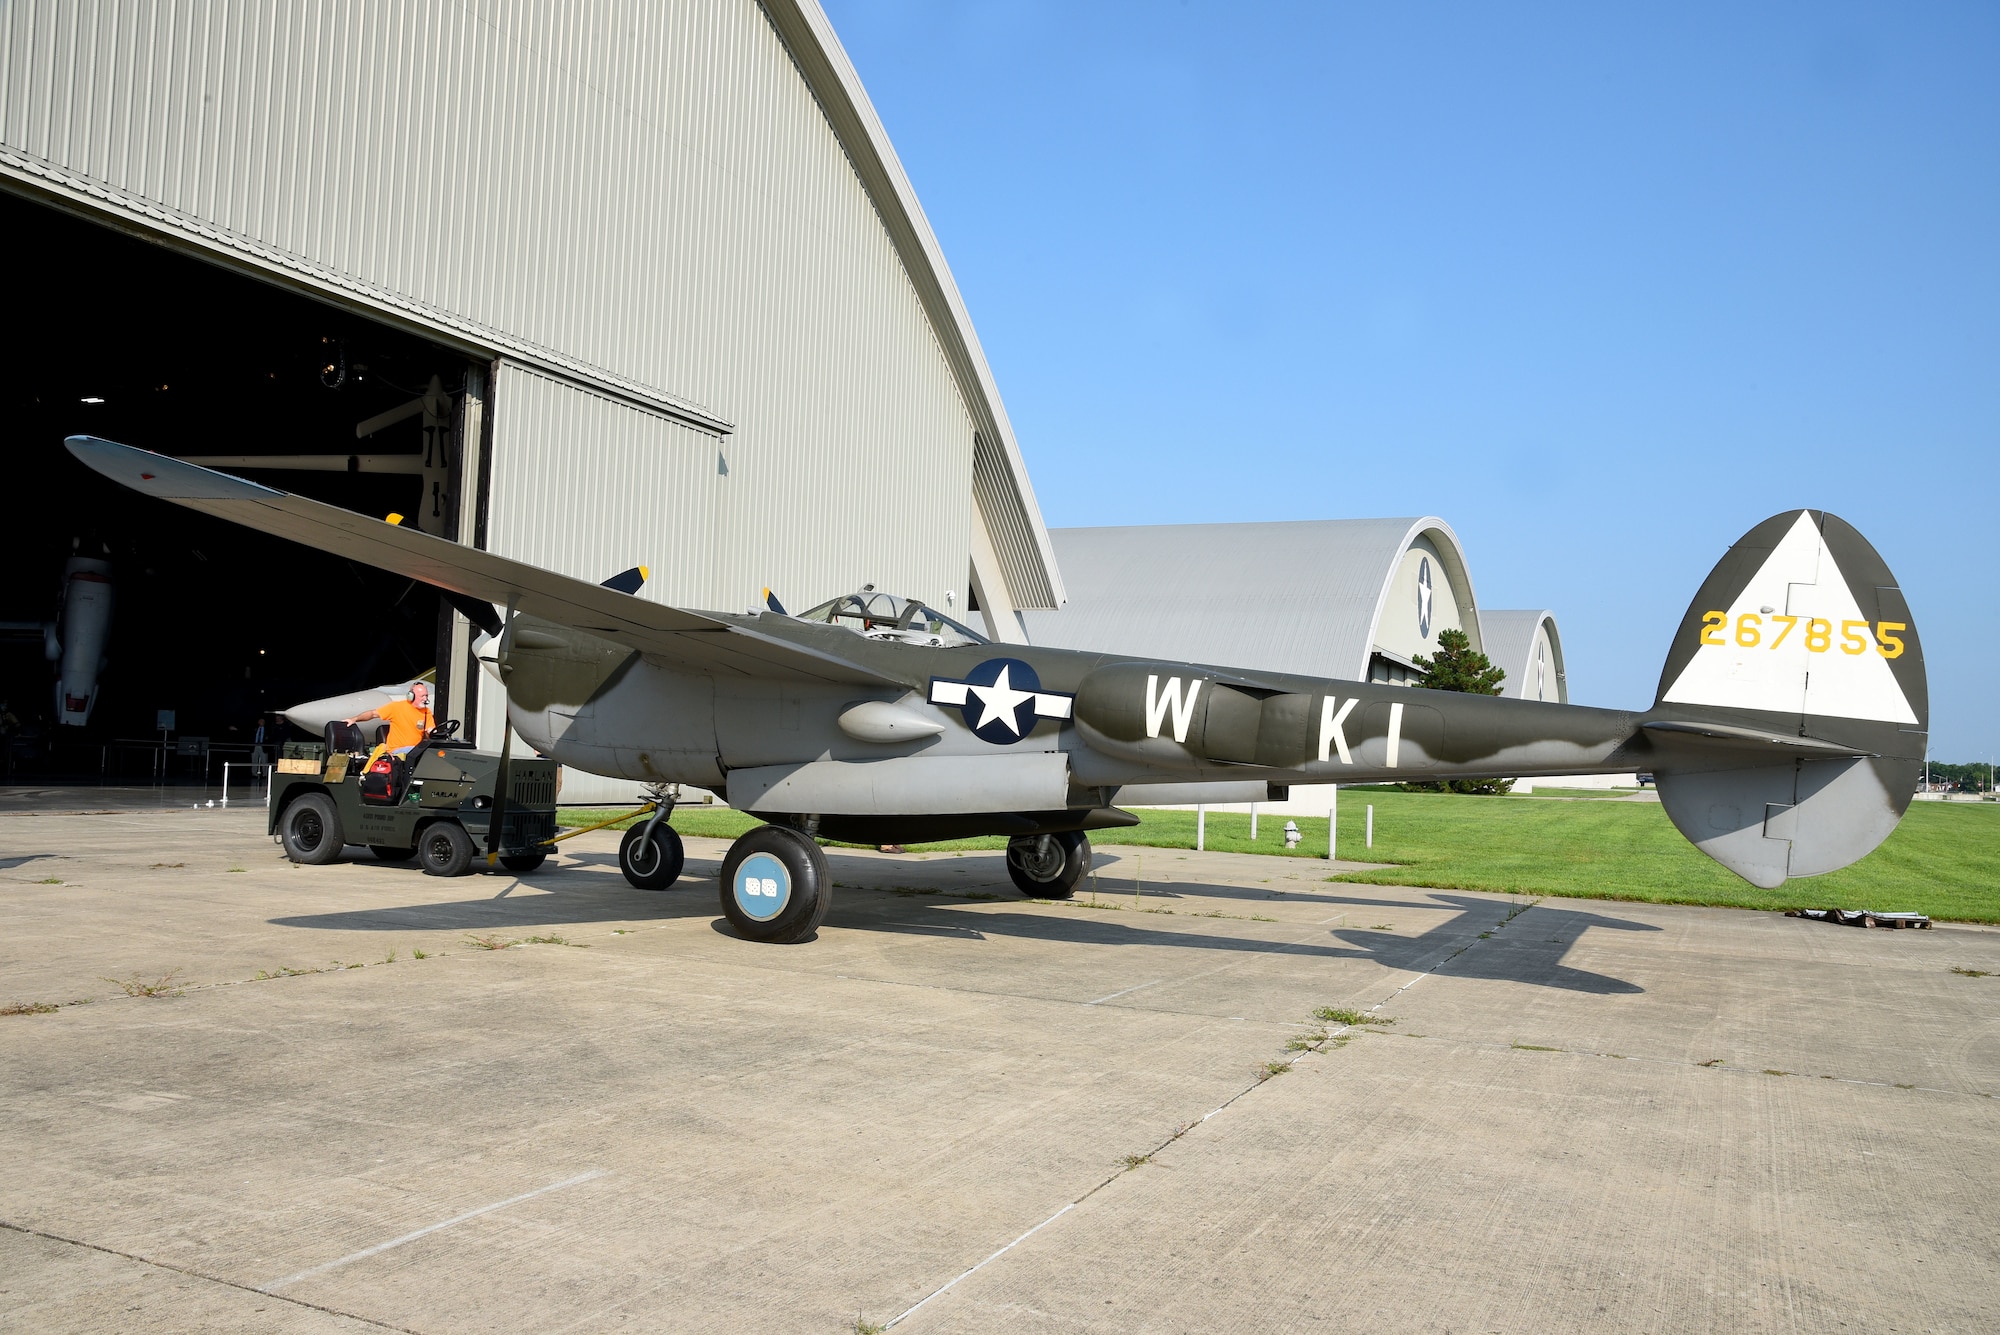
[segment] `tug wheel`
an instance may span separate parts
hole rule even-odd
[[[517,874],[526,874],[534,871],[543,864],[547,856],[547,852],[538,850],[532,852],[508,855],[502,855],[499,859],[500,865]]]
[[[455,820],[440,820],[426,826],[419,838],[417,849],[425,873],[434,876],[453,877],[465,874],[470,868],[475,852],[470,836]]]
[[[281,835],[286,854],[293,862],[305,865],[323,865],[337,860],[343,848],[343,832],[338,813],[331,799],[324,794],[315,792],[302,795],[287,807],[281,822]]]

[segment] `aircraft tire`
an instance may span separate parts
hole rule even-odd
[[[423,829],[418,842],[418,851],[425,874],[444,877],[462,876],[470,869],[475,852],[471,838],[457,820],[437,820]]]
[[[1065,899],[1072,897],[1091,864],[1091,849],[1087,835],[1080,831],[1020,836],[1009,840],[1006,859],[1009,875],[1019,890],[1032,898]]]
[[[824,853],[815,840],[789,827],[766,824],[748,832],[735,841],[725,858],[719,880],[721,906],[725,916],[739,934],[751,940],[787,944],[811,940],[830,906],[832,881]]]
[[[399,847],[370,845],[369,852],[380,861],[392,863],[407,862],[415,856],[416,851],[414,847],[399,848]]]
[[[619,848],[619,868],[631,885],[641,890],[664,891],[674,884],[683,870],[685,858],[683,841],[677,832],[663,820],[654,828],[652,840],[643,840],[646,823],[636,824],[626,831]]]
[[[330,798],[322,792],[306,793],[288,805],[281,819],[280,831],[286,853],[293,862],[305,865],[323,865],[337,860],[343,849],[343,831],[338,812]]]

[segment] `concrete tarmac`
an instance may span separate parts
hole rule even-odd
[[[584,836],[538,873],[439,880],[367,857],[329,868],[293,868],[263,835],[261,810],[143,810],[79,797],[91,815],[46,801],[0,811],[0,1005],[57,1007],[0,1016],[0,1328],[24,1330],[413,1331],[1071,1332],[1988,1331],[2000,1328],[2000,932],[1870,932],[1748,912],[1329,884],[1324,861],[1100,847],[1096,885],[1068,904],[1023,901],[996,854],[894,856],[830,849],[837,899],[816,941],[784,948],[740,941],[720,925],[714,878],[725,844],[691,839],[687,878],[662,895],[631,890],[616,871],[614,835]],[[1352,1009],[1384,1024],[1315,1020],[1316,1008]]]

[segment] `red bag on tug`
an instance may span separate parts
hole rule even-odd
[[[398,801],[404,785],[402,781],[406,767],[403,757],[386,753],[372,763],[360,778],[360,794],[362,801],[370,803],[392,804]]]

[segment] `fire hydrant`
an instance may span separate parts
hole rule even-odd
[[[1294,820],[1288,820],[1283,828],[1284,842],[1287,850],[1295,849],[1301,841],[1301,834]]]

